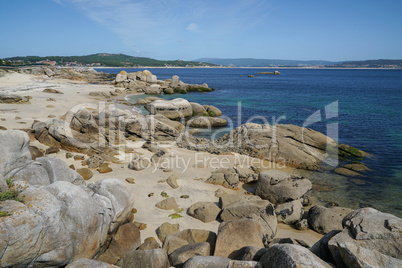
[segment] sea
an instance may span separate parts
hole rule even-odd
[[[325,169],[315,172],[296,170],[297,173],[310,179],[316,187],[312,194],[314,198],[323,204],[333,202],[339,205],[356,209],[369,206],[402,218],[402,70],[394,69],[312,69],[283,68],[279,69],[256,68],[147,68],[161,80],[168,79],[177,74],[182,82],[193,84],[201,84],[206,83],[216,91],[205,93],[194,92],[186,94],[164,95],[158,96],[167,99],[184,98],[189,101],[217,106],[229,122],[229,126],[215,131],[215,138],[246,122],[277,124],[293,124],[310,128],[331,136],[339,142],[356,147],[370,154],[361,161],[371,170],[358,177],[346,177]],[[143,68],[125,68],[97,69],[106,73],[116,74],[123,70],[130,72],[143,71]],[[131,95],[128,100],[134,102],[144,95]],[[211,138],[212,132],[208,131],[200,133],[201,137]],[[273,72],[279,70],[280,75],[257,74],[261,72]]]

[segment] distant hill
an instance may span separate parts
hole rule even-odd
[[[315,66],[334,65],[340,62],[336,62],[317,60],[310,60],[306,61],[298,60],[291,60],[269,59],[265,59],[243,58],[223,59],[215,58],[202,58],[194,61],[205,62],[218,65],[237,67],[298,67]]]
[[[97,66],[120,67],[141,67],[145,66],[156,67],[185,67],[208,66],[214,66],[214,64],[203,63],[198,61],[181,61],[183,60],[166,61],[143,57],[135,57],[123,54],[116,54],[99,53],[95,54],[82,56],[50,56],[42,57],[36,56],[12,57],[3,59],[4,62],[11,62],[14,64],[54,64],[64,66]]]
[[[402,68],[402,60],[396,60],[378,59],[380,60],[375,60],[355,61],[347,61],[340,63],[326,66],[326,67],[343,68],[394,68],[398,69]]]

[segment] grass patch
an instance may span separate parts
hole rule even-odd
[[[24,203],[24,199],[18,195],[13,182],[11,178],[7,179],[6,180],[7,186],[7,190],[4,192],[0,192],[0,203],[1,201],[12,200],[17,201],[23,203]],[[8,213],[9,212],[0,211],[0,217],[4,217],[12,215]]]

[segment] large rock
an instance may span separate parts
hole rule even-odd
[[[245,246],[249,246],[264,247],[262,240],[263,233],[261,225],[257,222],[253,220],[245,219],[230,221],[221,223],[219,227],[217,239],[215,249],[214,256],[219,256],[223,257],[234,258],[237,254],[238,250]]]
[[[116,75],[116,77],[115,82],[117,83],[121,83],[125,81],[126,79],[127,81],[128,76],[127,72],[123,71],[122,71]]]
[[[205,108],[201,104],[193,102],[190,102],[190,103],[192,107],[193,112],[193,116],[204,116],[208,115],[208,114]]]
[[[355,211],[346,216],[343,221],[344,230],[329,240],[328,245],[337,266],[342,267],[402,267],[402,220],[394,215],[383,213],[371,208],[364,208]]]
[[[274,204],[278,204],[285,203],[291,201],[296,200],[303,196],[306,192],[312,188],[312,184],[309,180],[302,177],[295,176],[291,174],[276,170],[270,170],[268,171],[264,171],[259,174],[259,178],[256,186],[255,193],[257,195],[264,199],[268,200]]]
[[[338,145],[334,140],[327,136],[314,130],[293,125],[283,125],[277,124],[273,125],[263,124],[247,123],[236,128],[213,142],[204,141],[204,144],[184,142],[180,143],[182,147],[215,152],[217,145],[221,152],[235,152],[255,157],[283,165],[309,170],[317,170],[323,160],[328,158],[327,148],[332,148],[336,149]]]
[[[196,128],[204,128],[219,127],[223,127],[228,125],[228,121],[226,119],[213,117],[200,116],[198,117],[197,117],[190,119],[187,123],[188,126]]]
[[[117,180],[106,180],[98,182],[102,184],[109,184],[112,188],[121,189],[121,191],[105,193],[101,191],[95,192],[84,186],[78,186],[66,181],[57,181],[47,186],[33,187],[26,185],[20,195],[24,196],[25,204],[9,200],[1,203],[2,211],[8,212],[11,216],[2,217],[0,224],[0,252],[2,252],[2,266],[7,267],[64,266],[74,259],[85,258],[91,258],[100,252],[102,247],[107,241],[109,232],[115,230],[117,223],[121,223],[127,220],[128,214],[120,213],[118,207],[126,206],[124,210],[131,210],[133,202],[127,190],[120,186],[121,182]]]
[[[160,85],[154,84],[152,85],[148,86],[150,87],[145,87],[144,90],[145,94],[151,94],[156,95],[160,94],[163,90],[163,89]]]
[[[353,211],[352,209],[348,208],[340,207],[336,207],[328,208],[318,205],[311,207],[308,213],[308,218],[307,218],[310,228],[321,234],[325,234],[333,230],[343,230],[342,223],[343,218]]]
[[[58,181],[67,181],[77,185],[85,185],[84,178],[75,171],[69,168],[69,167],[65,162],[60,159],[58,159],[50,157],[42,157],[35,160],[40,163],[41,163],[45,170],[46,170],[49,177],[50,183],[52,183]]]
[[[157,100],[145,106],[146,109],[152,114],[161,114],[165,116],[170,119],[174,119],[173,120],[182,118],[191,117],[193,112],[191,104],[186,100],[181,98],[177,98],[169,101],[163,100]]]
[[[295,200],[287,203],[279,204],[275,207],[275,214],[276,212],[278,222],[281,222],[287,224],[293,224],[301,220],[303,216],[304,212],[303,206],[299,200]]]
[[[161,242],[164,242],[166,237],[168,236],[172,236],[179,232],[180,228],[179,224],[172,224],[168,222],[166,222],[164,223],[156,229],[156,233],[158,237]]]
[[[187,260],[184,265],[183,268],[227,268],[231,260],[229,258],[213,256],[194,256]]]
[[[187,214],[205,223],[211,222],[216,220],[217,217],[221,210],[220,209],[215,203],[211,202],[198,202],[189,207]]]
[[[206,110],[209,116],[213,117],[222,116],[222,112],[216,107],[211,105],[205,105],[203,106],[205,110]]]
[[[260,260],[260,262],[264,268],[291,267],[300,267],[323,268],[331,268],[331,266],[322,260],[320,259],[307,249],[301,246],[289,244],[276,244],[269,248],[267,252]]]
[[[222,185],[223,187],[230,188],[237,188],[238,185],[240,181],[239,180],[238,174],[236,172],[233,168],[221,168],[211,173],[211,176],[205,182],[218,185]]]
[[[169,260],[165,250],[161,249],[154,249],[152,250],[135,250],[130,252],[125,255],[122,262],[121,267],[126,268],[138,267],[145,268],[169,268]]]
[[[224,209],[234,203],[239,201],[246,200],[261,200],[261,198],[257,196],[251,195],[232,194],[226,194],[220,197],[219,198],[219,204],[220,208]]]
[[[167,235],[165,239],[162,247],[167,253],[169,255],[177,249],[189,244],[190,243],[185,240],[174,236]]]
[[[185,262],[192,257],[197,256],[209,256],[210,252],[210,244],[206,242],[201,242],[203,243],[199,243],[189,244],[184,246],[177,249],[169,255],[169,259],[171,264],[176,267],[182,267]]]
[[[335,262],[329,249],[328,244],[329,240],[336,235],[342,231],[338,230],[333,230],[335,231],[331,231],[326,234],[310,248],[310,251],[320,258],[321,259],[329,263],[333,263],[334,264]]]
[[[210,244],[211,254],[213,254],[215,248],[216,238],[217,236],[215,232],[205,230],[197,229],[186,229],[174,235],[174,236],[182,239],[187,241],[189,244],[196,243],[208,242]]]
[[[91,112],[84,108],[83,108],[74,113],[73,115],[70,122],[70,128],[83,133],[98,133],[99,129],[98,125],[97,125],[96,121]]]
[[[116,264],[119,260],[123,258],[125,254],[134,250],[141,245],[141,240],[140,231],[134,223],[130,222],[120,226],[117,232],[113,237],[106,251],[98,260],[113,264]]]
[[[277,228],[277,221],[274,208],[272,204],[268,201],[264,200],[242,200],[234,203],[222,210],[220,217],[223,221],[230,221],[242,219],[250,219],[254,220],[259,223],[262,227],[262,240],[266,246],[272,240],[276,234]]]

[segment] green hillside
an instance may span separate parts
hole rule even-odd
[[[99,53],[95,54],[82,56],[50,56],[42,57],[36,56],[14,57],[2,59],[5,61],[9,61],[15,64],[39,64],[44,61],[55,61],[59,65],[65,66],[66,65],[76,65],[81,66],[83,65],[117,67],[140,67],[144,66],[161,67],[169,66],[170,67],[182,67],[205,66],[214,66],[213,64],[191,61],[173,60],[175,61],[166,61],[143,57],[135,57],[123,54],[115,54]]]

